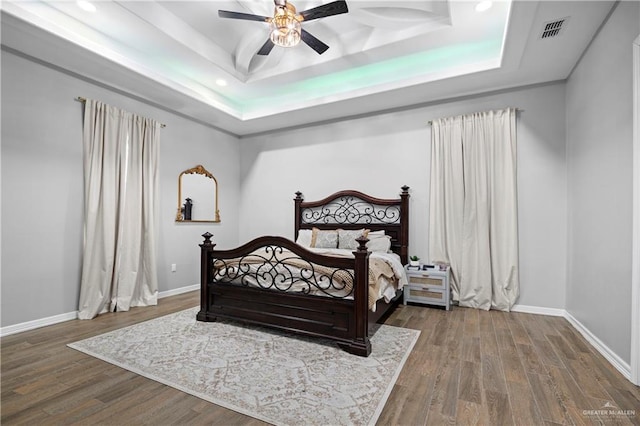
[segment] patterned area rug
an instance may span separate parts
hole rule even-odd
[[[195,320],[198,307],[69,344],[72,348],[216,404],[276,425],[322,425],[375,424],[403,366],[420,333],[416,330],[381,325],[372,338],[372,354],[366,358],[351,355],[341,350],[333,342],[283,333],[266,328],[243,325],[235,322],[199,322]]]

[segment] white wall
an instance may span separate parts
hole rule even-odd
[[[386,114],[242,139],[241,158],[240,241],[244,241],[262,235],[275,234],[293,238],[293,200],[295,191],[302,190],[307,200],[315,200],[341,189],[355,189],[383,198],[396,197],[404,184],[411,186],[410,217],[410,253],[428,259],[428,234],[430,135],[429,120],[440,117],[511,106],[523,109],[518,118],[518,169],[521,294],[518,304],[551,308],[565,308],[566,214],[565,99],[563,82],[537,87],[525,88]]]
[[[199,283],[199,244],[205,231],[214,233],[218,242],[236,245],[238,228],[239,154],[238,139],[210,128],[134,100],[10,53],[2,51],[2,146],[2,270],[1,327],[73,312],[77,309],[82,250],[83,173],[82,158],[82,103],[73,100],[78,96],[98,99],[127,110],[157,119],[167,125],[161,132],[160,171],[160,221],[158,255],[159,291],[166,291]],[[174,222],[177,205],[177,179],[180,172],[201,163],[218,178],[220,186],[221,224],[178,224]],[[177,273],[170,273],[170,263],[177,263]]]
[[[628,364],[630,358],[631,302],[632,157],[632,42],[640,33],[640,3],[621,1],[568,80],[567,84],[568,208],[568,264],[567,311]]]

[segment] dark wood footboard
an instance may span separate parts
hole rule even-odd
[[[355,258],[341,258],[321,255],[312,252],[287,239],[280,237],[260,237],[234,250],[215,250],[215,245],[211,241],[212,234],[206,233],[201,248],[201,308],[196,318],[201,321],[214,321],[219,318],[236,320],[334,340],[344,349],[359,356],[368,356],[371,351],[368,326],[369,253],[366,248],[367,238],[358,239],[359,247],[354,253]],[[291,293],[277,289],[275,284],[269,288],[254,288],[242,282],[244,277],[237,278],[235,284],[216,277],[214,262],[222,262],[233,259],[245,259],[256,251],[264,248],[271,257],[265,261],[271,266],[283,264],[282,251],[287,250],[309,264],[308,269],[313,270],[315,264],[344,273],[353,273],[353,289],[348,298]],[[233,271],[236,276],[241,276],[237,271]]]

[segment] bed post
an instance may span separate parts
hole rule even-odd
[[[210,274],[212,273],[211,254],[215,246],[211,241],[212,233],[207,232],[201,236],[204,237],[204,242],[199,245],[201,248],[201,283],[200,310],[197,315],[197,320],[202,321],[208,321],[210,322],[215,321],[215,317],[208,317],[207,314],[209,301],[210,297],[209,296],[210,288],[209,284],[211,280]]]
[[[301,204],[304,199],[301,192],[297,190],[294,200],[294,241],[297,241],[298,235],[300,229],[301,223]]]
[[[409,230],[409,186],[405,185],[401,187],[402,191],[401,196],[401,205],[400,209],[401,213],[400,221],[401,227],[400,234],[401,245],[400,252],[401,261],[405,266],[408,262],[408,252]]]
[[[360,246],[353,253],[355,257],[354,282],[355,326],[355,335],[353,340],[348,344],[341,345],[341,347],[350,353],[357,355],[366,357],[370,355],[371,351],[371,345],[368,333],[369,289],[369,257],[370,253],[365,245],[369,240],[363,236],[356,239]]]

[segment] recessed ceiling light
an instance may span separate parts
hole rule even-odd
[[[79,7],[85,11],[90,12],[96,12],[97,9],[95,5],[90,2],[86,0],[77,0],[76,3]]]
[[[222,86],[227,86],[227,84],[228,84],[226,80],[222,79],[217,79],[216,82],[217,85]]]
[[[483,12],[491,8],[492,6],[492,1],[486,0],[485,1],[481,1],[477,4],[475,8],[476,12]]]

